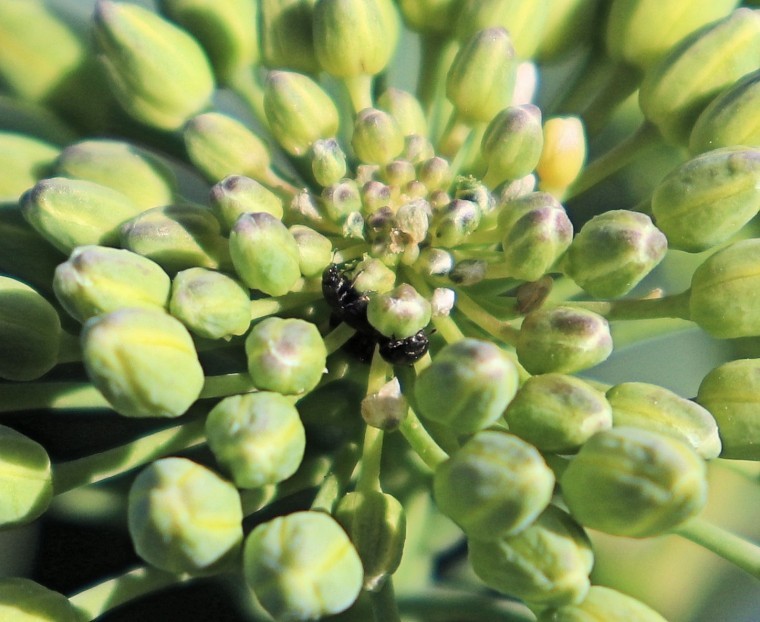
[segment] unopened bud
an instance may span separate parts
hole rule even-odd
[[[232,175],[223,179],[212,187],[209,196],[209,202],[212,209],[222,226],[223,231],[227,234],[237,220],[243,213],[266,212],[279,220],[283,217],[283,204],[280,198],[260,183],[248,177],[237,175]]]

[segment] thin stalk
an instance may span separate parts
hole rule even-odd
[[[391,577],[388,577],[380,590],[375,592],[369,592],[371,606],[375,622],[400,622],[401,620],[398,605],[396,600]]]
[[[354,335],[356,331],[345,323],[341,323],[328,334],[324,337],[324,341],[328,355],[334,353],[339,349]]]
[[[460,291],[458,291],[456,305],[459,310],[472,322],[496,338],[509,344],[514,346],[517,340],[519,330],[515,328],[508,323],[497,318],[492,315],[475,302],[468,296]]]
[[[313,302],[322,298],[321,291],[303,291],[301,292],[291,292],[283,296],[263,298],[258,300],[251,300],[251,319],[254,320],[273,315],[299,307]]]
[[[584,110],[582,114],[587,131],[589,135],[595,135],[602,129],[616,109],[638,88],[641,76],[638,70],[622,63],[615,65],[601,89],[597,92],[593,99]]]
[[[411,595],[403,595],[398,598],[399,610],[406,616],[410,616],[430,622],[438,620],[446,621],[457,620],[461,622],[479,622],[483,620],[499,620],[499,622],[535,622],[535,617],[522,604],[485,594],[476,594],[469,592],[458,591],[449,588],[445,589],[432,589]]]
[[[609,301],[572,301],[561,303],[565,306],[580,307],[594,312],[605,317],[610,320],[633,320],[671,318],[690,320],[690,312],[689,305],[690,291],[688,290],[679,294],[657,298],[633,299]]]
[[[434,471],[439,464],[448,459],[448,455],[434,440],[421,423],[411,407],[399,428],[400,431],[412,448],[429,468]]]
[[[373,76],[365,74],[355,76],[343,77],[342,81],[351,101],[354,115],[358,114],[361,110],[373,107],[372,94],[372,84]]]
[[[321,510],[332,513],[335,504],[343,493],[351,477],[359,458],[358,447],[353,443],[343,447],[333,463],[332,469],[324,479],[311,506],[311,510]]]
[[[257,390],[248,372],[240,372],[222,375],[206,377],[199,399],[223,397],[251,392]]]
[[[436,330],[444,339],[448,343],[453,343],[461,340],[466,337],[451,317],[447,316],[433,316],[432,322]],[[429,300],[432,295],[432,291],[421,275],[411,269],[405,269],[403,273],[408,282],[424,297]]]
[[[71,409],[77,410],[90,409],[111,409],[110,404],[94,386],[86,382],[29,382],[13,384],[0,384],[0,413],[44,409],[66,410]]]
[[[356,489],[363,492],[381,491],[380,483],[381,461],[384,437],[384,433],[381,429],[368,425],[365,428],[360,469]],[[378,392],[386,382],[389,367],[375,348],[370,369],[368,382],[367,395],[371,395]]]

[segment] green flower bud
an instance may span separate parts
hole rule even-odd
[[[448,34],[455,28],[457,13],[459,6],[459,0],[398,0],[398,6],[405,24],[413,31],[424,33]]]
[[[711,413],[695,402],[686,399],[660,386],[637,382],[627,382],[615,386],[607,391],[606,396],[611,406],[614,425],[634,427],[645,429],[662,434],[669,434],[688,444],[704,459],[716,458],[721,452],[721,443],[717,424]]]
[[[667,622],[662,616],[641,602],[627,595],[606,587],[593,585],[589,590],[585,598],[580,604],[568,605],[555,609],[547,609],[538,614],[538,622]]]
[[[408,92],[394,88],[387,88],[378,99],[378,107],[392,116],[397,123],[404,137],[415,135],[427,136],[428,130],[426,116],[421,104],[415,96]]]
[[[646,430],[628,427],[620,427],[598,433],[586,442],[564,471],[560,482],[564,499],[572,515],[584,526],[615,535],[634,537],[648,537],[666,532],[699,512],[706,502],[707,488],[705,463],[688,445],[676,439]]]
[[[244,175],[257,179],[267,178],[270,162],[270,156],[266,144],[243,124],[230,116],[215,112],[209,112],[194,117],[188,122],[183,131],[183,137],[188,154],[194,166],[211,182],[216,182],[232,174]]]
[[[401,188],[405,186],[416,179],[416,171],[413,163],[403,159],[396,159],[386,163],[381,172],[383,180],[391,187]]]
[[[397,378],[394,377],[380,388],[377,392],[366,396],[361,403],[361,415],[367,425],[386,431],[397,429],[408,414],[409,404],[402,392]]]
[[[760,55],[760,13],[747,8],[738,8],[726,18],[708,25],[693,33],[678,44],[659,62],[648,70],[642,82],[639,92],[639,104],[647,119],[655,124],[665,139],[674,144],[686,144],[697,117],[715,96],[747,73],[757,70],[757,60]]]
[[[315,55],[312,29],[315,0],[260,0],[261,24],[261,45],[264,64],[269,68],[288,69],[314,74],[319,73],[319,65]]]
[[[720,365],[707,374],[700,385],[696,401],[708,410],[716,420],[722,444],[721,457],[729,459],[760,460],[760,422],[758,404],[760,404],[760,359],[740,359]]]
[[[330,138],[336,135],[339,124],[339,117],[337,109],[331,97],[315,82],[305,75],[282,71],[271,71],[268,76],[264,90],[264,109],[270,129],[278,143],[291,155],[300,156],[306,154],[313,143],[320,138]]]
[[[689,140],[689,148],[692,153],[697,154],[716,148],[743,145],[760,148],[760,122],[756,113],[760,103],[760,69],[744,76],[712,100],[699,116],[693,127]]]
[[[494,541],[474,538],[468,542],[469,559],[475,573],[489,587],[532,604],[554,606],[580,602],[587,594],[590,584],[589,577],[593,564],[594,558],[590,540],[582,528],[565,512],[550,504],[531,525],[514,535],[504,535]]]
[[[262,390],[292,395],[307,393],[316,387],[321,379],[325,368],[327,352],[322,338],[315,324],[299,319],[284,319],[271,316],[255,325],[246,339],[245,346],[249,372],[256,387]]]
[[[666,0],[662,2],[651,0],[614,0],[608,13],[605,40],[608,53],[612,58],[645,70],[660,61],[671,49],[688,35],[712,22],[728,15],[736,7],[736,0],[699,0],[687,2],[683,0]]]
[[[469,123],[488,123],[500,111],[509,105],[515,84],[517,64],[514,57],[515,53],[509,33],[503,28],[488,28],[477,32],[467,39],[458,52],[447,75],[446,88],[446,95],[452,103],[461,119]]]
[[[218,2],[214,0],[161,0],[159,4],[162,10],[173,20],[189,31],[202,45],[207,54],[217,76],[222,83],[230,83],[236,76],[247,70],[258,61],[259,53],[258,38],[258,2],[254,0],[236,0],[224,2]]]
[[[410,285],[403,283],[391,291],[371,296],[367,308],[367,319],[372,326],[385,336],[400,339],[410,337],[426,326],[430,322],[431,314],[431,307],[429,302],[423,297]]]
[[[285,295],[300,277],[298,246],[293,236],[280,220],[267,213],[243,213],[235,223],[230,233],[229,244],[230,254],[236,271],[246,285],[272,296]]]
[[[466,286],[473,285],[482,281],[486,277],[487,264],[484,260],[469,259],[458,262],[448,276],[451,281],[456,284]]]
[[[232,175],[223,179],[212,187],[209,196],[211,208],[222,225],[222,230],[227,234],[239,216],[245,213],[265,212],[280,220],[283,215],[283,204],[281,199],[267,188],[258,182],[248,177],[237,175]]]
[[[318,277],[332,261],[333,249],[330,239],[311,228],[303,225],[292,225],[289,230],[298,245],[299,263],[299,268],[302,275],[307,278]]]
[[[21,381],[35,380],[51,370],[58,363],[59,344],[61,333],[61,322],[55,308],[39,293],[24,283],[6,276],[0,276],[0,377],[6,380]]]
[[[544,62],[562,61],[567,53],[591,39],[597,25],[595,20],[600,3],[599,0],[549,0],[547,7],[543,33],[534,56],[536,60]]]
[[[301,511],[277,518],[257,526],[247,538],[244,549],[243,568],[246,580],[259,602],[274,619],[298,621],[313,620],[344,611],[356,600],[362,587],[362,562],[345,532],[335,520],[327,514],[317,511]]]
[[[213,73],[207,58],[197,41],[186,32],[147,9],[136,5],[100,0],[96,5],[93,21],[94,39],[115,97],[126,111],[138,121],[163,130],[176,130],[189,118],[208,105],[214,89]]]
[[[51,462],[43,446],[24,435],[6,426],[0,425],[0,488],[2,495],[0,502],[0,527],[4,529],[29,523],[44,513],[52,500],[53,492]],[[0,613],[3,607],[0,603]]]
[[[435,149],[431,142],[427,136],[416,134],[409,134],[404,137],[405,145],[401,157],[415,165],[415,166],[431,158],[435,155]],[[423,192],[420,196],[424,196],[427,192]]]
[[[375,292],[381,294],[388,292],[395,286],[396,274],[394,270],[385,265],[381,260],[374,258],[368,258],[359,262],[347,274],[351,279],[354,288],[359,292]]]
[[[741,240],[725,247],[708,258],[696,269],[692,277],[689,303],[691,319],[711,335],[722,339],[760,335],[760,316],[758,312],[760,301],[760,239]]]
[[[211,410],[206,421],[206,433],[209,446],[218,462],[226,468],[238,488],[257,488],[265,485],[279,483],[295,473],[302,461],[305,448],[305,432],[297,410],[290,400],[277,393],[261,392],[226,397]]]
[[[90,181],[54,177],[42,180],[21,196],[20,203],[23,216],[37,232],[59,250],[68,255],[75,247],[90,244],[117,245],[120,225],[140,212],[140,208],[120,192]]]
[[[341,225],[345,224],[349,216],[353,213],[359,212],[362,207],[362,201],[360,192],[356,180],[349,178],[345,178],[336,183],[331,186],[324,188],[321,196],[322,200],[322,208],[328,218],[333,222]]]
[[[64,595],[46,588],[30,579],[13,577],[2,577],[0,581],[0,619],[15,622],[82,622],[81,616]]]
[[[153,566],[174,573],[212,572],[230,562],[238,554],[243,537],[242,524],[243,518],[239,494],[233,485],[205,467],[186,459],[171,457],[155,461],[138,475],[130,489],[128,500],[128,522],[129,530],[137,555]]]
[[[437,468],[434,476],[433,491],[436,504],[443,513],[453,519],[472,540],[492,541],[507,535],[518,533],[528,527],[549,504],[555,481],[554,475],[536,448],[515,436],[501,431],[480,431]]]
[[[403,135],[400,127],[391,115],[383,111],[372,108],[366,108],[358,113],[355,121],[351,144],[357,156],[362,162],[381,165],[386,164],[399,155],[404,147]]]
[[[400,564],[406,535],[406,520],[403,506],[394,496],[379,491],[348,493],[342,498],[335,511],[335,518],[346,531],[362,562],[364,573],[364,590],[379,591],[385,583],[388,577],[394,573]]]
[[[82,323],[91,317],[126,307],[166,308],[170,290],[170,279],[160,266],[149,259],[126,250],[95,246],[83,246],[75,248],[69,259],[56,268],[53,284],[55,294],[61,304],[70,315]]]
[[[589,294],[598,298],[611,298],[625,295],[656,267],[664,257],[667,250],[667,240],[664,234],[655,227],[649,217],[643,214],[626,210],[610,210],[594,217],[583,226],[570,245],[564,257],[564,272]]]
[[[175,417],[183,414],[199,396],[204,383],[204,374],[198,359],[191,336],[180,322],[165,312],[151,309],[127,308],[91,318],[85,323],[81,335],[84,366],[90,379],[117,412],[128,417]]]
[[[203,206],[188,204],[152,208],[125,222],[120,228],[121,246],[151,259],[171,274],[184,269],[197,266],[213,269],[230,267],[230,257],[226,239],[222,237],[220,224],[211,210]]]
[[[543,148],[536,168],[536,172],[540,179],[540,189],[561,196],[570,185],[575,181],[582,169],[586,158],[586,141],[585,130],[581,119],[573,116],[549,118],[543,125]]]
[[[465,242],[468,236],[476,230],[481,220],[481,211],[478,205],[471,201],[460,199],[454,199],[445,208],[433,214],[433,219],[430,229],[431,240],[434,245],[445,247],[453,247]]]
[[[580,379],[567,375],[550,373],[531,377],[522,385],[506,410],[505,417],[511,432],[534,445],[542,451],[565,453],[576,450],[597,432],[612,427],[613,419],[610,404],[602,394]]]
[[[541,374],[554,372],[563,373],[571,373],[590,368],[606,360],[612,351],[613,345],[608,322],[604,317],[583,309],[562,306],[549,309],[538,309],[526,315],[519,332],[516,350],[520,362],[530,374]]]
[[[56,172],[58,176],[92,181],[120,192],[130,199],[142,210],[171,203],[176,187],[176,180],[173,172],[165,161],[152,153],[126,142],[101,139],[82,141],[69,146],[62,151],[56,163]]]
[[[743,147],[726,147],[704,153],[681,165],[665,177],[655,188],[652,198],[652,211],[658,226],[666,234],[670,247],[695,252],[703,251],[724,241],[736,233],[755,216],[760,208],[760,150]]]
[[[8,132],[0,132],[0,203],[15,203],[24,191],[35,184],[38,180],[46,176],[59,152],[58,148],[48,143],[30,136]]]
[[[209,339],[229,339],[233,336],[243,335],[247,331],[251,321],[251,304],[248,290],[238,281],[222,273],[201,268],[190,268],[176,274],[171,285],[171,297],[169,301],[169,309],[171,314],[178,319],[194,334]]]
[[[429,419],[446,425],[459,433],[471,433],[489,426],[499,418],[517,391],[518,375],[516,366],[503,350],[489,342],[472,339],[465,339],[445,346],[433,359],[432,364],[419,374],[414,389],[416,401],[421,414]]]
[[[361,75],[375,75],[385,69],[394,53],[399,33],[399,19],[395,8],[391,0],[317,0],[314,10],[313,23],[314,46],[317,59],[322,69],[337,77],[351,77]]]
[[[484,180],[490,187],[496,187],[503,181],[521,178],[533,171],[538,163],[543,147],[543,138],[540,109],[532,104],[521,106],[508,107],[496,115],[487,126],[481,144],[481,154],[488,167]]]
[[[447,191],[452,181],[452,176],[449,162],[443,158],[436,156],[421,163],[418,169],[418,178],[426,187],[431,192],[438,190]]]
[[[499,220],[502,233],[503,261],[514,278],[535,281],[551,270],[557,261],[569,247],[573,239],[573,227],[562,205],[549,193],[533,193],[514,200],[506,205],[501,211]]]
[[[474,33],[483,29],[493,27],[501,27],[507,30],[513,38],[516,52],[520,58],[531,58],[540,42],[548,10],[548,0],[464,0],[457,18],[457,35],[460,40],[469,37]]]
[[[326,187],[335,184],[345,177],[347,171],[346,156],[336,139],[332,138],[328,139],[321,139],[314,142],[311,149],[311,158],[312,171],[316,180],[321,186]]]

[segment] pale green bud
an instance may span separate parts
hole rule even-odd
[[[515,54],[510,35],[505,29],[493,27],[478,31],[467,39],[458,52],[447,75],[446,88],[446,95],[452,103],[461,119],[469,123],[488,123],[500,111],[509,105],[512,95],[516,78],[516,67]]]
[[[263,62],[267,67],[277,69],[290,69],[316,75],[319,71],[319,65],[315,55],[312,29],[315,0],[260,0],[261,26],[261,41]]]
[[[169,308],[170,313],[179,320],[194,334],[209,339],[229,339],[234,336],[242,335],[247,331],[251,321],[251,304],[248,290],[238,281],[222,273],[202,268],[190,268],[177,273],[172,281]]]
[[[297,621],[317,619],[346,610],[358,598],[363,582],[362,562],[345,532],[337,522],[327,514],[317,511],[300,511],[271,520],[256,527],[247,538],[244,549],[243,566],[246,581],[263,607],[274,619]]]
[[[347,171],[346,156],[336,139],[331,138],[329,139],[321,139],[314,142],[311,148],[311,159],[312,171],[316,180],[321,186],[326,187],[335,184],[341,179],[345,177]]]
[[[401,154],[404,147],[403,135],[400,127],[391,115],[381,110],[370,108],[366,108],[358,113],[354,123],[354,130],[351,140],[351,144],[358,158],[363,162],[371,164],[386,164]]]
[[[471,433],[489,426],[499,418],[517,391],[518,381],[517,368],[507,354],[497,346],[489,342],[472,339],[466,339],[446,346],[433,358],[432,364],[419,374],[414,387],[416,402],[421,414],[425,417],[448,426],[460,433]]]
[[[536,446],[541,451],[565,453],[576,450],[597,432],[612,427],[613,420],[611,407],[605,396],[582,380],[568,375],[550,373],[531,377],[522,385],[508,406],[504,415],[511,432]]]
[[[216,182],[232,174],[243,175],[256,179],[266,179],[269,170],[270,156],[266,144],[242,123],[230,116],[215,112],[209,112],[194,117],[188,122],[183,131],[183,138],[190,159],[196,168],[211,182]]]
[[[434,476],[433,491],[436,504],[442,512],[456,522],[472,540],[493,541],[503,536],[518,533],[528,527],[549,504],[555,481],[554,475],[536,448],[515,436],[501,431],[480,431],[437,468]]]
[[[356,181],[350,178],[345,178],[340,180],[336,183],[323,189],[321,194],[322,202],[322,208],[328,219],[334,223],[342,225],[346,223],[349,215],[360,211],[362,207],[362,200],[360,191]]]
[[[408,414],[409,404],[402,392],[398,379],[395,377],[386,383],[375,393],[367,395],[361,402],[361,412],[363,420],[369,426],[388,431],[397,429]]]
[[[561,196],[570,185],[576,180],[582,169],[586,159],[587,143],[583,122],[579,117],[573,116],[547,118],[543,126],[543,146],[539,160],[536,167],[536,172],[539,176],[541,189]]]
[[[367,319],[372,326],[385,336],[400,339],[410,337],[426,326],[430,322],[431,314],[431,307],[429,302],[423,297],[410,285],[403,283],[390,291],[383,293],[372,295],[367,306]]]
[[[360,292],[374,292],[382,294],[390,291],[395,286],[396,272],[384,264],[381,260],[374,258],[368,258],[359,262],[348,273],[355,289]]]
[[[212,409],[207,418],[205,428],[209,446],[218,462],[230,473],[238,488],[256,488],[266,485],[279,483],[295,473],[302,461],[305,448],[305,432],[297,410],[290,400],[277,393],[266,392],[230,396],[222,400]]]
[[[266,391],[273,391],[289,395],[304,394],[315,388],[320,381],[325,370],[327,351],[318,329],[314,324],[300,319],[284,319],[276,317],[270,317],[256,324],[246,338],[245,347],[249,372],[256,387]]]
[[[0,276],[0,377],[6,380],[21,381],[35,380],[51,370],[58,363],[59,344],[61,333],[61,322],[55,308],[38,292],[22,282],[6,276]]]
[[[300,277],[298,246],[293,236],[281,221],[269,213],[243,213],[235,223],[230,233],[229,246],[232,261],[236,271],[240,277],[250,288],[257,289],[271,296],[285,295]]]
[[[21,196],[20,203],[23,216],[37,232],[59,250],[67,255],[77,246],[95,244],[115,246],[118,242],[120,225],[142,211],[129,198],[117,191],[93,182],[56,177],[42,180]]]
[[[418,99],[410,93],[396,88],[387,88],[378,99],[378,107],[392,116],[399,126],[404,137],[413,135],[426,136],[428,132],[426,116]]]
[[[713,254],[696,269],[692,277],[689,305],[691,319],[711,335],[722,339],[760,335],[760,261],[760,239],[749,239],[734,243]]]
[[[302,275],[307,278],[312,278],[321,275],[325,268],[332,262],[333,248],[330,239],[311,228],[303,225],[293,225],[289,229],[298,246],[299,268]]]
[[[544,27],[542,36],[534,56],[536,60],[543,62],[561,61],[567,53],[591,40],[596,26],[596,16],[599,9],[600,0],[548,0]]]
[[[418,134],[409,134],[404,136],[404,149],[401,155],[402,158],[412,163],[416,166],[425,161],[431,158],[435,155],[435,149],[430,140],[427,136]]]
[[[67,261],[56,267],[53,283],[54,292],[60,303],[71,316],[82,323],[91,317],[126,307],[140,307],[166,309],[171,285],[169,277],[159,265],[147,258],[127,250],[96,246],[83,246],[75,248]]]
[[[456,28],[456,18],[459,7],[459,0],[398,0],[399,10],[406,26],[415,31],[422,33],[448,34]]]
[[[665,139],[674,144],[681,145],[686,144],[693,126],[698,116],[715,96],[747,73],[757,70],[757,65],[760,54],[760,13],[747,8],[738,8],[724,19],[713,23],[693,33],[670,50],[664,58],[648,70],[644,77],[639,92],[639,104],[646,118],[655,124]]]
[[[435,156],[422,162],[418,168],[418,178],[426,187],[431,193],[437,190],[448,190],[452,181],[452,175],[449,162],[443,158]]]
[[[266,212],[279,220],[283,217],[283,201],[271,191],[260,183],[251,178],[239,175],[231,175],[221,180],[212,187],[209,196],[209,202],[211,207],[221,224],[224,232],[228,233],[240,215],[245,213]]]
[[[593,565],[594,557],[590,540],[582,528],[565,512],[550,504],[531,525],[514,535],[505,535],[495,540],[474,538],[468,541],[469,559],[475,573],[488,586],[498,591],[535,605],[556,606],[580,602],[587,594],[590,584],[589,575]]]
[[[667,622],[661,615],[643,603],[618,591],[602,586],[592,585],[582,603],[572,605],[568,605],[557,608],[546,609],[539,614],[537,622]]]
[[[231,562],[239,552],[243,536],[242,523],[243,518],[239,494],[233,485],[205,467],[184,458],[171,457],[155,461],[138,475],[130,489],[128,501],[128,519],[129,531],[137,554],[152,566],[174,573],[196,573],[213,572]]]
[[[608,322],[604,317],[587,310],[561,306],[550,309],[538,309],[527,314],[520,329],[516,346],[516,351],[520,362],[530,374],[540,374],[553,372],[564,373],[572,373],[592,367],[606,360],[612,352],[613,345]]]
[[[568,248],[563,261],[564,272],[589,294],[598,298],[611,298],[621,296],[629,292],[662,261],[667,250],[667,240],[664,234],[656,228],[647,215],[626,210],[612,210],[596,216],[585,223]]]
[[[204,383],[204,374],[198,359],[191,336],[180,322],[165,312],[150,309],[126,308],[92,318],[85,323],[81,335],[84,366],[90,379],[118,413],[131,417],[176,417],[183,414],[199,396]]]
[[[620,427],[598,433],[586,442],[564,471],[560,481],[563,497],[574,518],[587,527],[615,535],[634,537],[647,537],[664,533],[697,514],[705,505],[707,494],[706,468],[704,461],[687,444],[673,438],[646,430],[628,427]]]
[[[540,108],[528,104],[521,106],[508,107],[496,115],[487,126],[481,144],[481,154],[488,167],[484,180],[490,187],[497,187],[502,181],[521,178],[533,171],[538,163],[543,147],[543,137]]]
[[[434,213],[430,229],[431,242],[436,246],[453,247],[466,242],[468,236],[475,231],[480,223],[482,214],[479,206],[472,201],[461,199],[455,199],[442,209]]]
[[[330,138],[336,135],[339,124],[339,117],[337,109],[332,99],[316,82],[304,75],[282,71],[271,71],[268,76],[264,90],[264,108],[269,126],[277,142],[291,155],[300,156],[306,154],[313,143],[320,138]]]
[[[385,164],[381,171],[382,179],[392,188],[401,188],[405,186],[410,182],[415,180],[416,176],[416,172],[414,164],[410,161],[399,158],[391,161]]]
[[[120,228],[120,237],[122,246],[136,253],[150,258],[171,274],[184,269],[197,266],[212,269],[230,269],[230,259],[227,241],[221,234],[220,224],[211,210],[203,206],[188,204],[152,208],[124,223]]]
[[[82,141],[69,146],[62,151],[56,163],[55,171],[57,176],[88,180],[117,190],[132,200],[138,208],[145,209],[170,204],[176,189],[176,180],[173,172],[166,162],[157,155],[127,142],[102,139]]]
[[[313,31],[315,52],[321,68],[336,77],[351,77],[361,75],[375,75],[385,69],[394,53],[399,33],[399,20],[394,4],[389,0],[317,0],[314,10],[313,23]]]
[[[26,135],[9,132],[0,132],[0,203],[16,203],[22,193],[42,178],[47,176],[59,152],[58,148],[46,142]]]
[[[137,5],[100,0],[96,5],[93,21],[94,39],[115,97],[126,111],[139,122],[164,130],[176,130],[189,118],[208,105],[214,90],[214,79],[209,62],[198,42],[185,31],[147,9]]]
[[[82,622],[82,618],[79,613],[64,595],[49,589],[29,579],[16,577],[2,577],[0,581],[0,619],[15,622]]]
[[[614,425],[640,428],[663,434],[669,434],[688,444],[704,459],[716,458],[721,452],[721,442],[717,423],[709,411],[693,401],[684,398],[660,386],[637,382],[627,382],[615,386],[607,391],[606,396],[611,406]]]
[[[704,153],[686,162],[667,175],[656,187],[652,196],[652,211],[658,226],[665,234],[671,247],[681,250],[699,252],[721,243],[736,233],[755,216],[760,208],[760,150],[743,147],[726,147]]]

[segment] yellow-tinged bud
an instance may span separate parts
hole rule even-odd
[[[401,128],[392,116],[384,111],[372,108],[366,108],[359,112],[354,123],[354,130],[351,141],[352,147],[361,161],[370,164],[387,164],[402,152],[404,145],[404,138]]]
[[[378,100],[378,107],[392,116],[399,126],[403,136],[417,135],[426,136],[428,132],[425,114],[418,99],[410,93],[396,88],[389,88],[381,94]]]
[[[45,512],[53,496],[52,472],[50,459],[44,447],[30,438],[6,426],[0,425],[0,489],[2,493],[0,500],[0,528],[6,528],[29,523]],[[2,619],[2,586],[0,582],[0,619]]]
[[[415,31],[422,33],[437,33],[444,34],[452,32],[456,27],[456,18],[460,0],[398,0],[399,10],[406,26]]]
[[[546,120],[543,126],[543,147],[536,168],[536,172],[539,177],[539,188],[559,196],[575,181],[583,167],[586,157],[586,137],[582,121],[577,116],[556,117]]]
[[[271,191],[260,183],[251,178],[239,175],[231,175],[223,179],[212,187],[209,197],[210,205],[222,226],[222,230],[226,233],[233,227],[236,220],[244,213],[265,212],[278,219],[283,217],[283,204],[281,199]]]
[[[486,128],[481,144],[481,153],[488,167],[483,181],[493,189],[503,181],[521,178],[531,173],[539,162],[543,147],[543,135],[541,123],[541,113],[539,107],[528,105],[508,107],[496,115]]]
[[[42,178],[47,176],[59,152],[58,148],[46,142],[26,135],[9,132],[0,132],[0,204],[4,202],[15,203],[23,192]]]
[[[5,577],[0,580],[0,619],[15,622],[81,622],[82,618],[79,612],[64,595],[46,588],[27,578]]]

